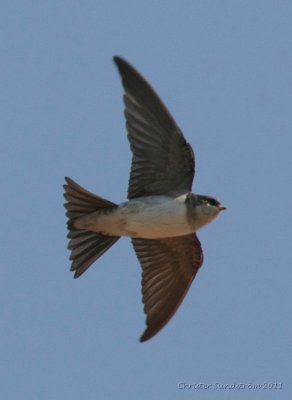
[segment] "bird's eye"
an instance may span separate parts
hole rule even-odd
[[[206,202],[208,204],[212,206],[217,206],[218,204],[217,200],[210,198],[211,199],[207,199]]]

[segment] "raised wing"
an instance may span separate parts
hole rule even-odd
[[[118,57],[113,58],[119,70],[125,92],[124,98],[126,122],[128,137],[133,154],[128,193],[128,199],[151,195],[167,195],[175,197],[190,191],[194,175],[194,156],[192,148],[186,141],[180,129],[156,93],[140,74],[129,64]]]

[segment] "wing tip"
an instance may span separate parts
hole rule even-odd
[[[120,66],[124,64],[124,65],[127,64],[128,64],[123,58],[117,55],[114,55],[113,57],[113,61],[119,69],[120,67]]]
[[[140,338],[139,341],[139,342],[143,343],[147,341],[152,338],[155,334],[156,333],[153,333],[149,332],[149,331],[148,327],[143,333]]]

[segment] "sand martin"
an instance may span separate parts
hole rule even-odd
[[[195,194],[191,193],[195,167],[194,154],[191,146],[185,139],[182,132],[169,112],[156,93],[143,77],[126,61],[116,56],[114,61],[121,76],[123,86],[126,124],[131,150],[133,154],[128,189],[128,200],[118,205],[86,190],[68,177],[64,186],[68,221],[70,258],[72,261],[71,270],[75,272],[75,279],[82,274],[122,236],[130,237],[135,251],[142,268],[142,293],[147,327],[140,339],[142,342],[151,338],[161,330],[174,314],[185,296],[203,261],[203,254],[200,242],[196,234],[197,230],[215,219],[224,208],[219,201],[209,196]]]

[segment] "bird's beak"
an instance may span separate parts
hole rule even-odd
[[[227,208],[221,205],[218,206],[219,211],[227,210],[225,209]]]

